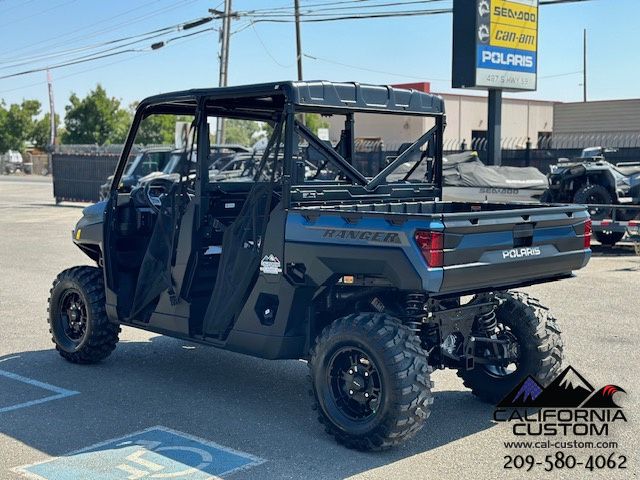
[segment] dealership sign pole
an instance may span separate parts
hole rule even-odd
[[[502,96],[502,91],[535,91],[537,86],[538,4],[538,0],[454,0],[453,21],[453,59],[452,88],[486,89],[489,93],[488,132],[488,163],[499,165],[501,161],[500,136]]]

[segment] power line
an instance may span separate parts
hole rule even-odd
[[[78,76],[87,73],[106,68],[113,65],[131,61],[155,51],[151,50],[148,51],[144,51],[126,58],[116,60],[112,62],[105,63],[96,67],[81,70],[57,77],[55,81],[58,81]],[[12,92],[46,84],[46,81],[34,82],[34,83],[0,91],[0,94]],[[173,45],[177,45],[194,40],[198,38],[189,38],[184,40],[178,41],[167,46],[169,48]]]
[[[332,60],[304,53],[303,56],[310,59],[340,66],[369,72],[382,74],[399,77],[404,79],[413,80],[440,82],[449,82],[451,79],[425,79],[424,76],[400,74],[396,72],[392,72],[379,70],[366,67],[358,66],[353,65]]]
[[[373,4],[335,7],[330,9],[322,8],[314,10],[308,10],[300,14],[301,17],[319,17],[317,18],[301,18],[301,22],[322,22],[365,19],[434,15],[452,13],[452,8],[426,9],[421,9],[398,11],[378,12],[372,11],[358,12],[359,9],[366,9],[379,8],[385,6],[400,6],[409,4],[438,2],[446,0],[419,0],[407,2],[395,2],[383,4]],[[254,22],[289,23],[295,21],[292,17],[296,14],[289,7],[273,7],[275,8],[240,11],[234,14],[243,17],[255,18]],[[583,3],[595,0],[541,0],[539,5],[548,5],[576,3]],[[367,0],[351,0],[351,2],[331,2],[331,4],[359,3]],[[333,10],[349,10],[346,14],[326,13]],[[330,5],[330,3],[316,5],[321,6]]]
[[[300,22],[313,23],[352,20],[401,17],[408,17],[446,14],[451,13],[451,9],[434,9],[430,10],[420,10],[384,13],[371,13],[328,16],[320,14],[307,14],[301,15]],[[288,18],[268,18],[257,18],[254,22],[279,23],[290,23],[296,20]],[[320,16],[323,18],[305,18],[311,16]]]
[[[21,76],[44,71],[48,69],[52,70],[64,67],[88,62],[115,56],[128,53],[156,50],[163,47],[176,40],[194,36],[217,29],[210,27],[198,31],[168,39],[148,46],[147,49],[128,49],[104,53],[86,58],[75,59],[58,64],[52,65],[46,67],[36,68],[6,75],[0,76],[0,80],[10,78]]]
[[[318,6],[323,8],[314,11],[320,12],[324,11],[375,8],[379,8],[393,6],[403,6],[413,4],[426,4],[447,2],[451,0],[418,0],[400,1],[375,4],[361,4],[365,2],[375,1],[373,0],[349,0],[351,1],[333,2],[302,5],[301,12],[306,8]],[[293,7],[286,6],[249,10],[238,13],[245,14],[276,13],[280,11],[290,11],[294,13]],[[338,5],[340,6],[329,8],[324,7]],[[357,5],[348,6],[349,3]]]
[[[290,68],[294,65],[292,64],[285,65],[278,61],[268,48],[255,27],[254,22],[250,21],[249,25],[253,30],[257,39],[267,55],[268,55],[275,64],[283,68]],[[233,32],[236,33],[238,32]]]
[[[146,41],[146,40],[159,37],[175,30],[186,30],[200,26],[213,20],[213,17],[201,17],[158,29],[134,35],[128,36],[86,46],[51,53],[43,54],[32,57],[23,58],[23,61],[16,63],[11,63],[7,65],[0,63],[0,69],[5,69],[28,64],[36,62],[40,60],[45,60],[68,55],[105,46],[114,45],[130,40],[137,39],[129,44]]]
[[[18,19],[16,20],[12,20],[5,25],[11,26],[24,21],[54,10],[61,7],[68,5],[77,1],[78,0],[70,0],[43,10],[39,10],[35,13]]]
[[[58,37],[58,38],[71,37],[66,40],[55,42],[43,49],[69,44],[71,42],[76,43],[90,38],[94,38],[102,34],[121,29],[140,22],[147,19],[194,3],[201,0],[183,0],[178,2],[174,2],[170,5],[151,12],[138,17],[135,17],[124,22],[101,29],[88,32],[88,34],[73,36],[79,31],[85,30],[94,26],[125,15],[131,12],[147,6],[160,0],[154,0],[143,5],[104,20],[95,23],[88,27],[81,28],[72,32],[69,32]],[[52,41],[52,39],[47,39],[16,49],[12,50],[12,53],[22,51],[31,47]],[[5,60],[10,60],[21,59],[20,55]],[[39,48],[34,53],[44,50]]]

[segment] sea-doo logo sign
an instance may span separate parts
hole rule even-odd
[[[502,251],[502,258],[505,259],[510,258],[512,259],[535,256],[538,256],[542,254],[540,247],[526,247],[524,248],[516,248]]]
[[[535,23],[537,19],[537,16],[535,12],[530,12],[522,10],[516,10],[512,8],[505,6],[496,6],[493,11],[493,14],[497,17],[504,19],[515,20],[521,22],[528,22]]]
[[[501,401],[494,412],[494,420],[498,422],[506,422],[510,424],[514,435],[551,436],[560,435],[595,436],[608,436],[610,431],[610,425],[616,422],[628,422],[621,407],[615,403],[614,397],[619,393],[625,393],[624,389],[615,385],[607,385],[597,390],[570,365],[550,384],[544,389],[533,377],[528,376]]]
[[[519,194],[519,189],[507,188],[482,187],[484,188],[480,188],[480,193],[493,194],[517,195]]]

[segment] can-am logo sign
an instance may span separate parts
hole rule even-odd
[[[610,432],[610,425],[617,422],[627,423],[623,410],[615,401],[616,394],[625,393],[624,389],[616,385],[607,385],[597,390],[579,373],[570,365],[552,382],[546,387],[542,387],[532,376],[528,376],[509,393],[497,406],[494,412],[494,421],[510,423],[514,435],[547,436],[565,435],[588,436],[608,436]]]

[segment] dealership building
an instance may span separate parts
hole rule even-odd
[[[640,139],[640,99],[567,103],[513,97],[503,99],[502,116],[502,130],[503,148],[525,148],[528,139],[532,147],[549,145],[549,141],[553,138],[553,144],[577,147],[600,145],[623,147]],[[475,95],[446,93],[439,95],[444,99],[447,122],[444,139],[445,150],[457,150],[463,145],[469,149],[483,148],[487,135],[487,95]],[[382,141],[389,151],[403,143],[413,141],[430,128],[433,121],[427,118],[362,115],[358,114],[356,124],[356,137]],[[343,122],[340,118],[329,118],[329,139],[334,143],[339,140]],[[395,85],[404,88],[411,88],[425,92],[431,91],[429,82]]]

